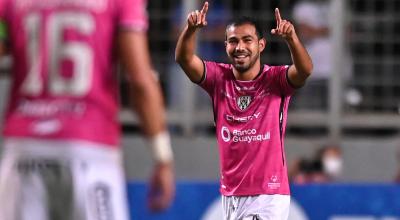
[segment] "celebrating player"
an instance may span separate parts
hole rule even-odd
[[[264,219],[287,220],[289,212],[290,196],[284,148],[284,138],[289,100],[295,89],[303,86],[306,80],[311,74],[313,67],[310,57],[297,36],[294,27],[289,21],[282,19],[279,10],[275,9],[276,28],[272,29],[271,33],[284,39],[290,49],[293,64],[280,66],[261,65],[260,55],[267,45],[261,28],[256,22],[249,18],[241,18],[234,21],[226,27],[226,37],[225,41],[226,53],[232,64],[217,63],[212,61],[204,61],[194,53],[197,31],[207,25],[206,17],[209,5],[206,1],[201,10],[189,13],[186,25],[177,42],[175,58],[191,81],[198,84],[209,94],[212,99],[221,164],[221,174],[220,189],[222,196],[225,220],[250,219]]]

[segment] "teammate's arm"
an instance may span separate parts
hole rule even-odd
[[[208,2],[205,2],[201,11],[196,10],[188,14],[187,20],[187,24],[182,32],[179,36],[175,52],[175,59],[182,68],[188,77],[192,82],[199,82],[202,80],[204,72],[204,67],[203,62],[195,53],[196,35],[196,31],[201,28],[207,25],[206,19],[206,15],[208,10]]]
[[[175,188],[174,180],[172,152],[170,146],[169,135],[167,134],[165,114],[161,90],[153,73],[151,68],[146,32],[128,31],[120,31],[118,38],[120,59],[123,66],[126,71],[131,88],[130,93],[131,100],[136,112],[139,117],[144,134],[148,137],[150,143],[157,162],[151,182],[151,188],[150,207],[154,210],[160,210],[168,207],[173,200]]]
[[[307,78],[311,75],[313,68],[313,64],[311,59],[307,51],[302,44],[297,35],[294,28],[293,24],[286,20],[282,20],[279,9],[275,9],[275,16],[277,24],[276,28],[271,30],[271,33],[279,36],[283,37],[286,41],[290,50],[293,63],[289,68],[288,72],[289,82],[296,87],[300,87],[304,85]]]

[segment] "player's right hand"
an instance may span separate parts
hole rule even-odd
[[[150,186],[148,205],[151,210],[157,212],[162,211],[168,208],[172,204],[175,194],[175,187],[174,166],[172,161],[170,162],[165,162],[156,164],[153,171],[153,175],[151,179]]]
[[[207,25],[206,16],[208,9],[208,2],[206,1],[203,6],[201,10],[202,11],[197,10],[190,12],[187,19],[188,25],[189,28],[194,29],[201,28]]]

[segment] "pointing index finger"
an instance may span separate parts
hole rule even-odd
[[[202,15],[205,15],[207,13],[208,9],[208,2],[206,1],[203,6],[200,12],[201,12]]]
[[[279,28],[279,26],[282,20],[279,9],[277,8],[275,8],[275,16],[277,24],[277,28]]]

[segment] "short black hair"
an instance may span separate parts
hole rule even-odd
[[[229,27],[234,26],[232,27],[244,25],[245,24],[249,24],[255,27],[258,38],[260,39],[264,38],[263,30],[259,21],[253,18],[246,16],[243,16],[239,17],[233,18],[231,22],[226,26],[226,31]]]

